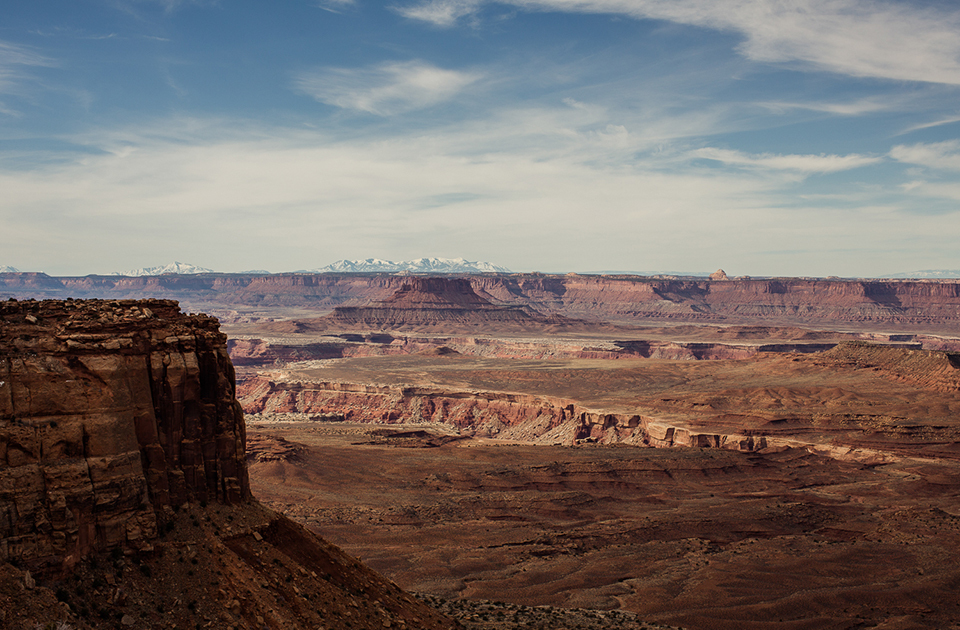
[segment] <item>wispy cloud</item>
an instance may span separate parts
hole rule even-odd
[[[926,197],[938,199],[945,199],[952,202],[960,202],[960,183],[950,182],[923,182],[922,184],[909,190]],[[960,210],[955,203],[953,203],[946,207],[920,208],[917,212],[929,212],[939,214],[956,213]]]
[[[334,13],[340,13],[344,10],[355,5],[356,4],[355,0],[321,0],[315,5],[319,8],[326,11]]]
[[[113,39],[118,37],[117,33],[98,34],[88,33],[80,29],[56,26],[48,30],[36,29],[30,31],[31,34],[43,37],[60,37],[65,36],[78,39],[97,40]]]
[[[422,61],[408,61],[387,63],[371,67],[357,69],[339,68],[325,68],[300,74],[295,80],[296,88],[323,103],[342,108],[384,116],[428,107],[450,99],[466,87],[480,79],[481,73],[444,69]]]
[[[889,101],[891,100],[874,97],[848,102],[805,102],[769,101],[755,103],[759,106],[775,112],[783,112],[793,110],[805,110],[847,116],[855,116],[888,110],[897,106]]]
[[[0,41],[0,78],[5,74],[12,73],[17,66],[50,66],[54,65],[52,60],[26,47]]]
[[[893,147],[890,152],[890,156],[894,159],[901,162],[918,165],[940,170],[960,171],[960,140],[951,140],[937,143],[921,143],[910,145],[898,145]]]
[[[768,153],[758,154],[749,154],[734,150],[714,148],[703,148],[692,152],[693,157],[717,161],[733,166],[776,171],[790,171],[803,174],[830,173],[843,171],[878,163],[882,158],[855,154],[845,155],[782,155]]]
[[[803,2],[785,2],[781,0],[500,0],[497,4],[506,4],[530,10],[618,14],[640,19],[655,19],[738,33],[745,39],[737,49],[747,58],[767,63],[801,63],[823,70],[853,76],[953,84],[960,84],[960,12],[873,0],[807,0]],[[464,16],[478,11],[491,0],[428,0],[399,9],[405,16],[449,27]]]
[[[115,4],[120,5],[139,5],[156,4],[161,6],[168,11],[173,11],[185,5],[213,6],[220,3],[220,0],[114,0]]]
[[[477,10],[481,3],[475,0],[435,0],[415,5],[403,7],[395,7],[395,11],[408,18],[431,23],[437,26],[446,27],[452,26],[462,17],[472,14]]]
[[[52,60],[26,47],[0,41],[0,96],[17,92],[21,89],[22,84],[30,79],[28,73],[24,71],[24,67],[51,66],[55,65]],[[0,114],[12,115],[16,116],[20,113],[14,108],[8,106],[0,100]]]
[[[917,131],[960,122],[960,116],[953,116],[945,118],[939,120],[921,124],[919,124],[908,127],[896,135],[903,135]]]

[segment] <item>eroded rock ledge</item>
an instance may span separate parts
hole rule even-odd
[[[235,399],[235,376],[217,320],[207,316],[182,314],[176,301],[85,300],[0,302],[0,560],[19,560],[39,571],[70,567],[90,551],[121,547],[147,548],[171,509],[192,501],[243,502],[251,498],[244,457],[245,438],[242,411]]]
[[[305,419],[328,420],[327,416],[338,414],[334,420],[384,424],[416,424],[429,423],[449,425],[477,436],[550,445],[573,445],[585,442],[612,444],[619,443],[660,448],[683,447],[706,447],[753,451],[775,445],[789,445],[785,441],[742,434],[722,433],[670,424],[651,416],[638,413],[611,413],[586,408],[570,400],[530,395],[482,391],[444,391],[415,387],[380,386],[362,383],[275,381],[263,376],[246,379],[239,387],[238,396],[248,413],[255,414],[254,420],[300,414]]]
[[[944,416],[960,406],[960,354],[848,341],[820,353],[766,353],[725,366],[673,361],[593,364],[581,368],[569,361],[499,361],[460,357],[415,360],[372,357],[316,365],[310,362],[248,373],[238,385],[238,399],[255,422],[344,420],[348,422],[446,426],[465,436],[538,444],[625,444],[661,448],[684,447],[729,449],[750,452],[774,448],[802,448],[839,459],[875,463],[906,457],[931,457],[953,459],[960,457],[959,430]]]

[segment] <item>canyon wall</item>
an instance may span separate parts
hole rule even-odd
[[[528,307],[547,314],[614,321],[661,320],[701,322],[751,322],[844,323],[916,326],[939,330],[960,325],[960,281],[924,281],[773,278],[716,280],[685,278],[652,278],[622,275],[615,276],[519,274],[483,274],[467,278],[478,296],[499,305]],[[409,277],[384,274],[291,274],[257,275],[231,274],[172,275],[137,278],[117,276],[55,277],[35,273],[0,273],[0,297],[63,298],[67,297],[138,298],[149,296],[178,299],[193,304],[306,308],[327,311],[339,306],[362,306],[387,299],[409,282]]]
[[[738,344],[633,340],[623,341],[591,341],[555,339],[509,340],[478,337],[435,337],[376,333],[364,335],[331,335],[320,341],[311,340],[297,343],[297,339],[248,337],[228,340],[228,346],[233,365],[263,367],[294,362],[340,358],[412,354],[431,355],[459,353],[463,355],[493,358],[553,359],[603,359],[646,358],[676,360],[701,360],[744,359],[765,352],[813,353],[833,348],[837,342],[794,342]],[[898,345],[921,348],[922,343],[899,343]]]
[[[333,418],[354,422],[385,424],[416,423],[433,423],[449,425],[475,437],[493,437],[505,441],[519,441],[550,445],[573,445],[584,442],[633,444],[660,448],[683,447],[705,447],[752,451],[764,448],[775,443],[763,437],[702,431],[668,423],[643,414],[609,413],[585,408],[570,400],[499,392],[429,390],[424,388],[380,386],[353,383],[281,381],[261,375],[243,381],[238,387],[238,397],[247,413],[270,417],[276,414],[294,414],[323,421]]]
[[[148,548],[166,514],[188,502],[243,502],[251,498],[244,456],[245,435],[242,411],[236,400],[234,373],[217,320],[203,315],[184,315],[174,301],[15,301],[0,302],[0,560],[18,560],[40,570],[70,567],[89,551],[125,546]]]
[[[621,321],[644,319],[710,322],[793,322],[939,324],[960,322],[960,282],[799,279],[738,279],[732,280],[654,279],[629,276],[552,276],[516,275],[507,277],[476,277],[473,282],[477,294],[508,303],[528,303],[559,312],[566,316]]]

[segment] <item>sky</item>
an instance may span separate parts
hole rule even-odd
[[[724,269],[731,275],[871,277],[923,269],[960,269],[960,6],[953,0],[392,0],[42,0],[4,3],[0,21],[0,264],[57,275],[108,273],[180,261],[225,272],[259,269],[280,272],[317,268],[341,259],[444,257],[486,261],[518,271],[566,272]]]

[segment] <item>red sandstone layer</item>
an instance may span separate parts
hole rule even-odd
[[[175,301],[107,302],[74,301],[66,302],[0,302],[0,506],[6,517],[0,520],[0,559],[21,558],[69,565],[90,550],[122,545],[145,546],[156,534],[159,512],[192,500],[234,503],[251,498],[244,458],[244,428],[242,412],[236,402],[233,369],[215,319],[181,314]]]
[[[499,305],[528,307],[543,313],[607,321],[655,320],[736,323],[771,321],[816,324],[844,323],[861,327],[913,327],[927,331],[956,331],[960,320],[960,281],[839,280],[786,278],[721,280],[648,278],[633,276],[551,276],[539,274],[473,275],[468,280],[478,296]],[[287,274],[267,275],[215,274],[136,278],[96,276],[55,278],[42,274],[0,274],[0,297],[169,297],[195,304],[305,308],[322,311],[341,306],[365,306],[388,298],[410,281],[408,277],[379,274]]]
[[[755,451],[772,446],[799,446],[841,458],[880,461],[905,454],[957,458],[960,430],[952,415],[960,410],[960,360],[947,353],[847,342],[829,351],[805,355],[770,353],[735,362],[646,361],[502,360],[461,356],[438,357],[372,357],[345,360],[317,368],[292,366],[263,371],[245,378],[238,388],[238,397],[248,413],[322,416],[337,413],[349,421],[380,423],[443,423],[471,435],[546,444],[570,445],[585,441],[666,447],[685,446]]]

